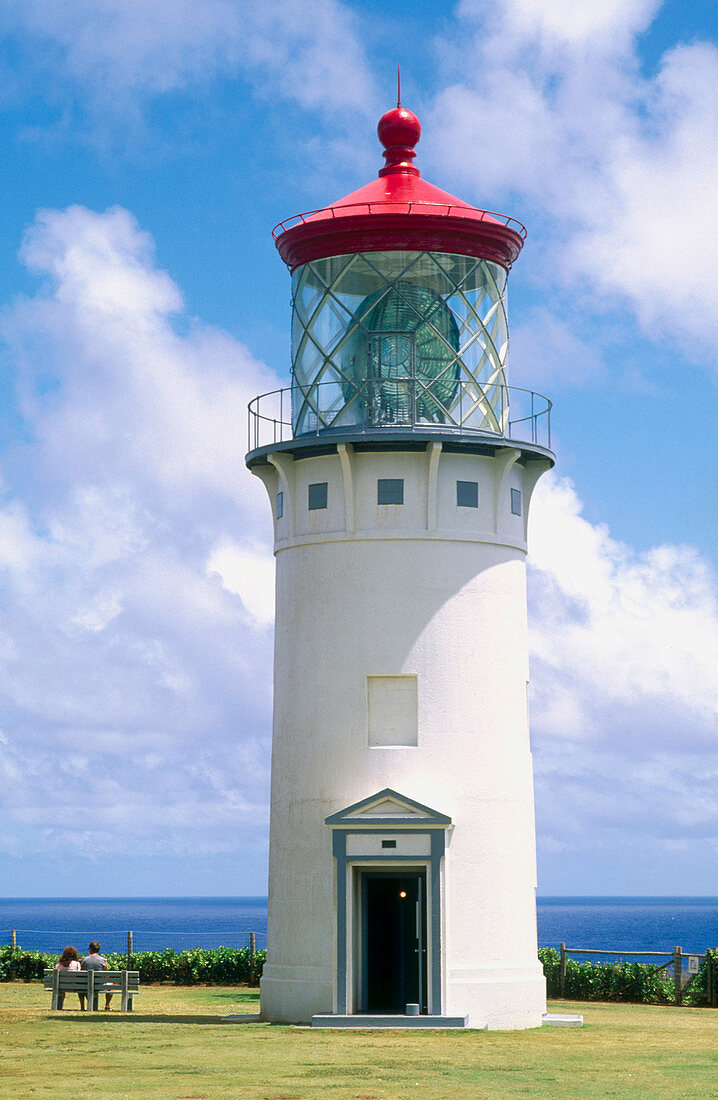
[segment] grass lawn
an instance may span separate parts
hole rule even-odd
[[[257,1023],[221,1024],[223,1014],[250,1014],[258,1012],[258,991],[244,988],[144,986],[133,1014],[110,1013],[82,1014],[74,1010],[68,994],[64,1012],[49,1012],[49,996],[38,983],[1,983],[0,990],[0,1094],[4,1100],[31,1097],[190,1100],[219,1097],[264,1100],[504,1100],[528,1096],[565,1100],[629,1097],[633,1100],[718,1098],[718,1010],[552,1002],[549,1010],[583,1012],[584,1029],[546,1028],[520,1032],[327,1032]]]

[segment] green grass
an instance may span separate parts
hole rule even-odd
[[[328,1032],[247,1022],[235,1025],[221,1024],[222,1015],[258,1012],[258,991],[246,988],[145,986],[133,1014],[110,1013],[82,1014],[73,1010],[69,994],[62,1014],[49,1012],[49,996],[38,983],[5,983],[0,986],[0,1094],[6,1100],[29,1097],[194,1100],[219,1097],[258,1100],[510,1100],[527,1097],[561,1100],[625,1098],[632,1100],[713,1100],[718,1097],[718,1010],[645,1006],[551,1002],[550,1010],[583,1012],[584,1029],[539,1029],[522,1032]]]

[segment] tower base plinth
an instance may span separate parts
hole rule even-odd
[[[535,966],[513,967],[450,968],[447,985],[447,1012],[452,1015],[467,1014],[469,1028],[485,1028],[489,1030],[515,1030],[541,1027],[546,1007],[546,983],[542,968],[538,960]]]
[[[332,1012],[333,995],[332,966],[270,965],[265,966],[260,983],[260,1012],[262,1019],[274,1023],[309,1024],[313,1016]]]

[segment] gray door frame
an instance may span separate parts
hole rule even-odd
[[[441,875],[446,843],[446,831],[451,825],[451,819],[390,789],[386,789],[324,819],[332,830],[333,855],[336,862],[336,1012],[344,1016],[355,1012],[356,969],[352,961],[357,935],[361,936],[361,907],[355,904],[354,869],[372,869],[399,872],[403,869],[426,869],[427,909],[427,983],[429,987],[427,1005],[429,1014],[442,1014],[442,941],[442,904]],[[347,853],[347,836],[367,838],[367,848],[374,849],[370,838],[379,836],[396,840],[396,854],[390,849],[365,854]],[[428,842],[426,855],[402,854],[400,837],[423,836]],[[370,812],[372,806],[391,798],[406,807],[406,814],[394,813],[386,817]]]

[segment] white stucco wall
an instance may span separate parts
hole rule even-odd
[[[302,1021],[335,1007],[334,945],[336,918],[333,858],[327,816],[387,786],[452,818],[443,874],[443,1009],[451,1015],[469,1014],[471,1026],[510,1027],[538,1026],[545,1003],[543,976],[536,957],[534,816],[526,695],[528,675],[525,579],[525,513],[542,463],[517,464],[517,451],[498,451],[497,456],[445,453],[435,445],[428,451],[352,451],[297,460],[279,454],[260,472],[274,506],[278,489],[285,493],[283,518],[276,521],[277,596],[270,869],[269,957],[262,983],[262,1011],[269,1019]],[[370,747],[367,742],[367,676],[411,675],[417,678],[418,744],[410,747]],[[377,478],[404,478],[404,505],[377,506]],[[479,508],[456,507],[456,479],[479,482]],[[328,508],[309,512],[306,506],[309,483],[328,483]],[[510,487],[522,489],[523,516],[510,514]]]

